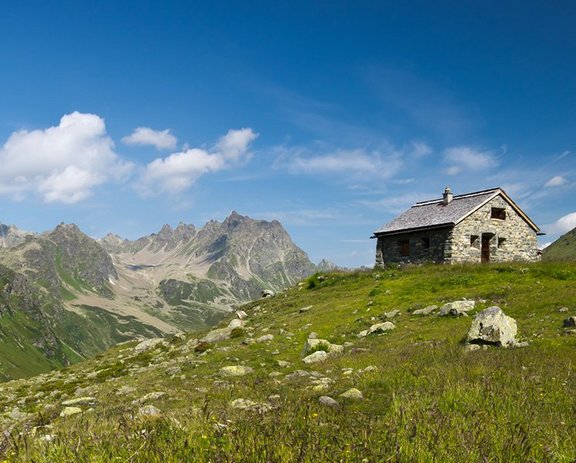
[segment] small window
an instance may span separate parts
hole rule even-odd
[[[478,247],[479,243],[479,235],[471,235],[470,238],[470,246],[473,247]]]
[[[426,250],[430,248],[430,241],[429,237],[423,237],[421,241],[423,250]]]
[[[500,237],[499,239],[498,237],[498,248],[502,247],[504,244],[506,240],[506,238],[504,238]]]
[[[398,242],[400,250],[400,255],[406,257],[406,256],[410,256],[410,245],[409,240],[402,240]]]
[[[505,220],[506,218],[506,210],[503,208],[492,207],[494,208],[491,208],[491,218],[494,219]]]

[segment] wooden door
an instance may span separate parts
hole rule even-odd
[[[491,236],[486,234],[482,234],[481,253],[481,262],[490,262],[490,242]]]

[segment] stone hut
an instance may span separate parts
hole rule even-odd
[[[376,267],[389,263],[418,263],[428,261],[442,263],[536,261],[540,256],[537,247],[537,235],[541,235],[539,228],[501,188],[479,191],[455,196],[447,186],[442,198],[417,203],[409,209],[376,231],[372,237],[377,239],[376,252]]]

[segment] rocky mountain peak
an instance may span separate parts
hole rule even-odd
[[[16,227],[12,225],[6,225],[0,222],[0,247],[10,248],[18,245],[25,241],[28,237],[32,237],[35,235],[33,233],[21,230]]]

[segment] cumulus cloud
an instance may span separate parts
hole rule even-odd
[[[354,178],[363,177],[391,178],[399,171],[402,165],[401,156],[397,153],[386,155],[378,151],[368,152],[364,149],[340,150],[331,153],[316,155],[310,155],[302,150],[296,149],[294,150],[283,150],[280,161],[276,167],[285,168],[292,173],[322,175],[332,175],[336,174]]]
[[[97,115],[74,112],[63,116],[57,126],[32,131],[24,130],[12,133],[0,151],[0,192],[21,198],[30,193],[37,193],[47,202],[75,203],[89,197],[96,186],[111,180],[119,180],[131,170],[131,164],[122,161],[114,151],[114,142],[107,136],[104,120]]]
[[[152,195],[160,193],[174,194],[188,189],[201,176],[207,173],[221,171],[249,158],[250,154],[248,149],[250,144],[259,135],[248,128],[236,130],[229,130],[225,136],[221,137],[211,150],[194,148],[171,154],[164,158],[157,158],[143,168],[140,179],[136,187],[139,192],[145,195]]]
[[[552,224],[547,227],[547,233],[552,234],[563,234],[568,232],[575,228],[576,228],[576,212],[572,212],[562,217]]]
[[[444,152],[444,161],[448,164],[448,168],[444,171],[449,175],[456,175],[464,171],[479,171],[486,170],[499,164],[499,163],[493,152],[487,151],[481,151],[464,146],[447,148]]]
[[[123,137],[122,140],[125,144],[134,145],[150,145],[155,147],[160,150],[165,149],[172,149],[176,147],[177,139],[173,134],[171,134],[169,129],[161,131],[154,130],[147,127],[137,127],[131,135]]]
[[[562,176],[555,176],[548,180],[544,186],[547,187],[557,187],[565,185],[568,181]]]

